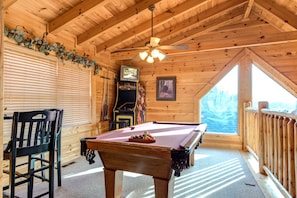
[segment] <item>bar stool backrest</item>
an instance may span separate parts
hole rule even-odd
[[[15,112],[13,116],[12,128],[11,139],[9,143],[12,146],[8,146],[7,149],[12,149],[10,150],[15,151],[15,155],[19,157],[20,156],[30,155],[48,151],[50,150],[51,143],[51,138],[55,133],[56,125],[59,123],[56,123],[56,112],[44,111],[33,111],[29,112]]]

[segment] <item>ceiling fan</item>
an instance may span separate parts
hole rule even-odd
[[[150,41],[146,43],[144,47],[126,48],[116,50],[117,52],[121,51],[140,50],[145,50],[141,52],[136,56],[132,59],[137,59],[139,58],[148,62],[149,63],[154,63],[156,58],[160,60],[158,61],[161,61],[169,57],[161,50],[187,50],[189,46],[185,45],[161,45],[159,44],[161,39],[157,37],[154,37],[153,30],[153,12],[155,8],[155,6],[151,4],[148,8],[151,12],[151,34]]]

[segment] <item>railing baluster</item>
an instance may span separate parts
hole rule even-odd
[[[277,169],[278,171],[277,167],[278,163],[277,159],[278,153],[277,134],[277,119],[276,115],[273,115],[273,139],[272,137],[273,145],[273,168],[272,166],[273,173],[276,178],[278,178]]]
[[[276,130],[277,134],[276,138],[277,146],[277,154],[276,158],[277,164],[277,177],[281,184],[283,185],[283,153],[282,149],[283,145],[283,135],[282,131],[283,125],[282,127],[283,121],[283,117],[281,116],[276,116],[276,123],[277,121]]]
[[[262,174],[267,174],[280,182],[278,184],[283,186],[280,188],[286,189],[291,196],[295,198],[297,185],[296,181],[297,173],[296,169],[297,167],[297,118],[296,114],[284,112],[272,111],[268,109],[268,103],[263,102],[259,102],[258,111],[250,107],[245,109],[245,136],[246,138],[245,143],[247,148],[250,148],[259,160],[259,169]]]
[[[282,150],[283,154],[283,186],[286,188],[284,189],[288,189],[288,124],[289,120],[288,118],[284,116],[283,119],[283,127],[282,131],[283,135],[283,148],[282,146],[283,152]]]
[[[268,116],[265,114],[263,114],[263,133],[264,139],[263,143],[267,142],[268,140]],[[264,161],[264,165],[267,165],[268,161],[268,145],[266,144],[264,144],[264,151],[263,155]]]
[[[272,128],[273,118],[271,114],[266,115],[268,116],[268,138],[266,143],[268,148],[268,162],[267,166],[271,171],[272,169],[273,160],[272,157],[273,151],[272,134]]]
[[[295,125],[295,121],[292,119],[290,119],[288,123],[288,132],[287,130],[288,136],[288,188],[287,188],[289,193],[292,195],[293,190],[294,186],[293,185],[293,180],[295,180],[291,177],[295,177],[293,171],[292,173],[292,169],[294,169],[294,157],[293,153],[294,149],[294,128],[297,128],[293,125]]]
[[[289,144],[290,144],[289,148],[290,158],[290,175],[289,192],[292,196],[292,197],[296,197],[296,178],[297,174],[296,171],[297,161],[296,157],[297,151],[297,123],[295,119],[294,122],[293,120],[294,124],[293,130],[290,131]]]

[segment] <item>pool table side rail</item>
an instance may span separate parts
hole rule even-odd
[[[183,149],[191,150],[195,148],[198,143],[199,145],[199,142],[203,134],[200,132],[193,132],[191,136],[185,140],[180,144],[180,148]]]
[[[87,148],[90,149],[104,152],[129,154],[130,153],[137,155],[143,155],[147,156],[148,155],[154,158],[162,158],[171,159],[171,148],[167,147],[157,146],[150,146],[150,144],[142,144],[130,142],[113,142],[95,139],[93,140],[89,140],[85,143],[87,143]]]
[[[200,123],[196,122],[178,122],[164,121],[154,121],[151,123],[156,124],[163,124],[178,125],[200,125]]]
[[[207,124],[203,123],[199,124],[197,124],[199,125],[195,128],[193,133],[189,136],[182,142],[181,141],[180,148],[183,149],[187,149],[191,150],[196,147],[200,143],[202,138],[203,138],[204,133],[206,132]]]
[[[198,125],[195,130],[196,131],[202,132],[203,135],[206,131],[207,129],[207,124],[205,123],[202,123],[198,124]]]

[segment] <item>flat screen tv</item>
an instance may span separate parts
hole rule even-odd
[[[139,69],[134,67],[128,66],[121,65],[123,66],[121,66],[120,77],[120,81],[124,81],[137,82],[139,81]]]

